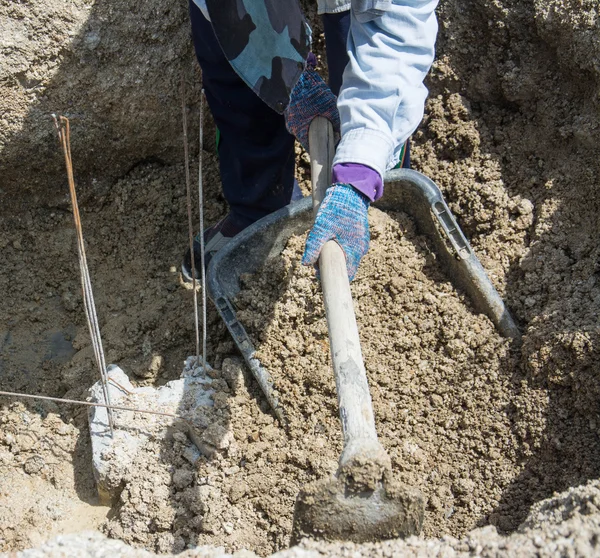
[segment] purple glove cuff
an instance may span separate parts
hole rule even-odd
[[[367,166],[357,163],[340,163],[333,166],[332,173],[332,183],[344,183],[352,185],[354,188],[369,198],[371,202],[377,201],[383,194],[383,182],[381,177],[377,171]]]

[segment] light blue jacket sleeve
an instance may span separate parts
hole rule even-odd
[[[338,100],[341,123],[341,138],[333,163],[361,163],[374,169],[382,175],[398,162],[402,145],[416,129],[423,117],[424,105],[428,92],[423,82],[433,62],[435,41],[438,27],[435,12],[438,0],[392,0],[383,12],[377,9],[357,14],[356,4],[353,0],[348,48],[350,61],[344,72],[343,83]]]
[[[349,10],[350,6],[351,0],[317,0],[318,14],[331,13],[337,13]]]

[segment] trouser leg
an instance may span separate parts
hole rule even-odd
[[[322,15],[322,20],[325,34],[326,44],[326,51],[329,74],[329,87],[336,96],[338,95],[342,84],[342,78],[343,72],[349,60],[347,52],[347,39],[350,27],[350,10],[344,12],[332,14],[327,13]]]
[[[204,89],[209,106],[220,133],[220,140],[218,148],[221,178],[224,196],[230,206],[232,216],[240,227],[244,227],[289,203],[294,181],[294,137],[286,130],[284,117],[271,109],[239,78],[223,54],[211,25],[194,3],[190,0],[190,14],[195,52],[202,69]]]

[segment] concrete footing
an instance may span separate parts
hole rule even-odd
[[[125,372],[115,364],[108,367],[108,388],[111,405],[169,413],[186,419],[181,419],[132,411],[113,410],[114,432],[111,437],[107,409],[102,407],[91,407],[89,413],[89,423],[92,446],[92,465],[100,499],[103,503],[110,504],[117,499],[124,485],[124,480],[139,450],[151,437],[163,435],[168,428],[175,428],[186,433],[198,449],[191,447],[187,460],[194,462],[203,453],[207,456],[217,449],[209,442],[212,435],[203,410],[213,406],[211,378],[203,368],[195,365],[196,357],[188,357],[181,378],[158,388],[150,387],[134,387]],[[90,390],[90,401],[105,403],[101,382],[97,382]]]

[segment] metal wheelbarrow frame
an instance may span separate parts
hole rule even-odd
[[[408,169],[396,169],[387,173],[384,178],[385,185],[384,196],[374,205],[382,210],[402,211],[414,219],[417,231],[432,240],[443,268],[456,287],[468,295],[477,311],[486,314],[503,336],[514,339],[520,338],[519,330],[453,216],[436,184],[421,173]],[[305,233],[313,224],[312,200],[308,197],[293,203],[258,221],[240,233],[213,257],[208,267],[207,278],[208,293],[247,364],[280,422],[285,425],[286,421],[278,400],[270,374],[255,356],[256,350],[242,324],[238,321],[233,301],[240,291],[239,279],[242,273],[252,273],[258,271],[270,259],[280,255],[292,235]]]

